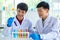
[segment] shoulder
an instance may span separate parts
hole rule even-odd
[[[42,20],[38,19],[35,24],[35,26],[37,26],[41,24],[41,21]]]
[[[58,20],[58,19],[52,16],[50,18],[52,21],[57,22]]]
[[[40,22],[42,21],[40,17],[36,22],[37,23],[42,23]]]
[[[56,18],[51,16],[51,22],[52,22],[54,27],[59,26],[59,20]]]
[[[28,23],[32,24],[32,23],[29,19],[25,18],[24,21]]]

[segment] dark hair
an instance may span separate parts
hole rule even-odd
[[[47,2],[43,1],[39,3],[36,8],[43,7],[44,9],[48,9],[49,11],[49,4]]]
[[[27,4],[23,3],[19,3],[17,6],[17,9],[19,9],[23,10],[27,12],[28,8]]]

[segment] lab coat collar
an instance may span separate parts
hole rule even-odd
[[[49,24],[50,20],[50,16],[48,15],[49,16],[45,19],[44,24],[44,30]]]
[[[14,19],[14,20],[17,24],[17,25],[21,26],[23,23],[25,19],[25,16],[24,18],[21,25],[20,24],[16,18],[16,15]]]
[[[44,23],[51,21],[50,20],[50,15],[48,15],[46,19],[45,18]]]
[[[50,15],[46,16],[48,17],[42,22],[45,23],[50,21]],[[40,18],[38,19],[42,21],[42,18]]]
[[[46,19],[43,21],[42,22],[42,18],[39,18],[40,21],[41,19],[42,25],[44,22],[44,27],[43,25],[41,26],[45,28],[42,29],[45,29],[49,23],[50,21],[50,15],[48,15]]]

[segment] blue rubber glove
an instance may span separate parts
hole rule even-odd
[[[11,27],[14,17],[10,17],[7,21],[7,26],[10,27]]]
[[[40,35],[36,33],[32,33],[32,35],[31,33],[29,37],[33,39],[34,40],[41,40]]]

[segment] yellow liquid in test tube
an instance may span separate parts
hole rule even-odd
[[[21,34],[22,30],[18,30],[18,38],[22,38],[22,32]]]

